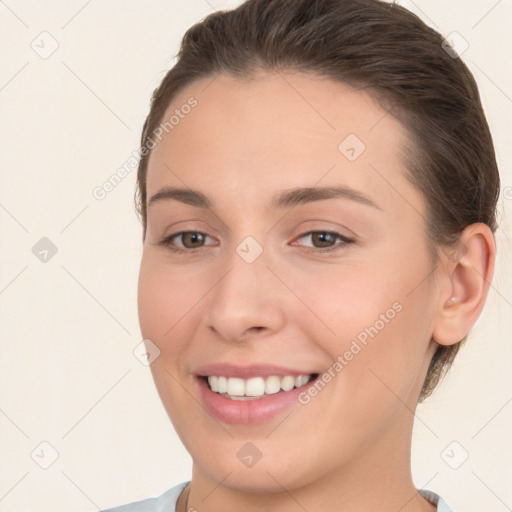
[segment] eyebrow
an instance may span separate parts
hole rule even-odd
[[[379,209],[381,208],[373,201],[361,192],[345,186],[333,186],[331,187],[312,187],[296,188],[284,191],[273,199],[272,204],[273,208],[276,209],[295,206],[321,200],[325,200],[335,198],[342,198],[350,200]]]
[[[189,189],[170,187],[164,187],[152,196],[151,197],[148,202],[148,207],[154,203],[159,201],[172,199],[190,205],[206,209],[212,207],[212,202],[201,192]]]
[[[289,189],[281,192],[274,197],[271,203],[272,209],[281,209],[287,207],[292,207],[317,201],[338,198],[346,199],[381,210],[381,209],[375,202],[359,191],[345,186],[334,186],[330,187],[305,187]],[[148,202],[148,207],[157,202],[164,200],[175,200],[193,206],[201,208],[208,209],[213,206],[213,202],[202,193],[195,190],[186,188],[164,187],[152,196]]]

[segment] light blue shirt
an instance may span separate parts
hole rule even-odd
[[[184,482],[168,490],[158,498],[151,498],[117,507],[102,511],[104,512],[174,512],[178,498],[183,490],[191,482]],[[432,491],[420,489],[419,493],[428,500],[437,506],[437,512],[453,512],[439,495]]]

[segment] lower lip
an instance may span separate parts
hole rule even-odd
[[[197,377],[202,398],[207,410],[217,419],[225,423],[232,424],[252,424],[263,423],[270,420],[289,408],[294,404],[298,404],[298,395],[311,385],[313,381],[309,382],[303,386],[285,392],[281,392],[258,399],[244,400],[232,400],[212,391],[207,385],[204,379]]]

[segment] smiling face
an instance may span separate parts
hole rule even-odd
[[[175,97],[164,119],[194,96],[198,103],[154,148],[149,163],[147,181],[147,229],[139,278],[139,318],[143,337],[157,345],[162,354],[150,365],[159,393],[178,434],[194,459],[194,478],[219,482],[232,489],[273,491],[297,488],[340,473],[381,479],[383,466],[407,459],[413,414],[434,346],[430,342],[434,324],[437,290],[425,232],[425,201],[407,179],[401,152],[407,137],[402,125],[386,113],[365,93],[331,81],[302,74],[287,73],[281,76],[268,73],[248,82],[222,75],[192,84]],[[209,389],[206,376],[227,378],[209,380],[216,390],[257,395],[256,399],[238,400]]]

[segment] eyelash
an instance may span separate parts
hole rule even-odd
[[[323,253],[333,252],[338,250],[347,245],[354,243],[354,240],[334,231],[326,231],[318,230],[316,231],[308,231],[299,236],[298,239],[315,234],[326,234],[333,235],[336,239],[341,240],[342,243],[329,247],[320,248],[312,247],[305,247],[306,252]],[[190,233],[203,235],[206,237],[210,236],[205,233],[198,231],[179,231],[181,232],[174,233],[166,237],[156,244],[162,246],[163,246],[174,252],[185,253],[194,253],[202,250],[205,246],[194,248],[184,248],[173,246],[173,239],[185,234]]]

